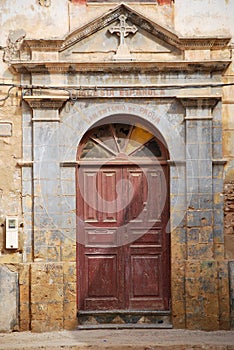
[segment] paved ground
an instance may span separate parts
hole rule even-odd
[[[176,350],[194,349],[213,350],[234,350],[234,331],[226,331],[208,332],[180,330],[138,330],[87,330],[67,331],[44,333],[16,332],[9,334],[0,333],[0,350],[34,349],[39,350],[107,350],[118,350],[165,350],[169,349]]]

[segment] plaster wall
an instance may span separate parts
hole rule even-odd
[[[28,37],[35,38],[45,38],[62,36],[68,32],[69,28],[68,2],[67,0],[51,1],[51,5],[49,7],[40,5],[39,1],[32,0],[26,1],[21,1],[15,0],[11,1],[7,0],[1,0],[1,10],[0,19],[1,25],[4,29],[1,33],[1,45],[4,47],[10,31],[22,29],[26,32]]]
[[[231,0],[210,0],[206,1],[198,0],[191,1],[187,0],[176,0],[174,4],[174,21],[175,29],[183,35],[188,36],[200,36],[198,35],[204,36],[229,35],[233,37],[234,35],[233,21],[234,17],[234,2]]]

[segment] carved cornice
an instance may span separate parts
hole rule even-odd
[[[59,51],[60,48],[64,41],[65,40],[55,39],[45,39],[47,40],[39,39],[41,40],[35,39],[27,39],[23,42],[26,44],[33,50],[48,51]]]
[[[202,49],[219,49],[223,48],[227,46],[230,40],[230,37],[223,37],[211,38],[207,37],[207,38],[190,37],[185,38],[180,37],[179,39],[180,41],[180,45],[181,49],[191,49],[195,50]]]
[[[53,109],[57,110],[57,109],[61,108],[65,101],[67,101],[69,97],[67,96],[24,96],[24,99],[29,105],[32,109]]]
[[[95,62],[57,62],[59,61],[54,62],[30,61],[26,62],[20,61],[13,61],[11,67],[18,73],[57,73],[66,74],[70,72],[72,67],[73,73],[78,72],[128,72],[139,72],[182,71],[194,72],[195,71],[222,71],[226,69],[231,62],[230,60],[207,60],[205,61],[161,61],[155,62],[143,61],[113,62],[115,61]]]
[[[179,99],[183,106],[187,108],[214,108],[217,103],[217,102],[221,100],[221,96],[212,95],[206,96],[192,96],[189,95],[185,96],[177,96],[177,99]],[[205,117],[208,118],[209,116]]]

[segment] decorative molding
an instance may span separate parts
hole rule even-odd
[[[45,95],[47,96],[24,96],[23,98],[29,105],[32,109],[57,109],[61,108],[65,101],[67,101],[69,97],[61,96],[49,96]],[[56,121],[57,118],[52,120]],[[44,120],[46,118],[43,118],[43,122]],[[36,118],[34,118],[35,120],[36,120]],[[37,119],[37,120],[39,121],[39,119]]]
[[[153,62],[145,61],[130,61],[124,62],[115,61],[93,62],[54,62],[50,61],[46,62],[38,61],[29,61],[25,62],[21,61],[11,61],[11,67],[18,73],[59,73],[63,74],[69,73],[72,65],[73,73],[80,72],[131,72],[143,73],[150,72],[160,72],[181,71],[194,72],[198,70],[207,72],[222,71],[226,69],[231,62],[230,60],[208,60],[204,61],[157,61]]]

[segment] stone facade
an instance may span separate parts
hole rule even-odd
[[[217,9],[200,1],[155,1],[136,3],[130,1],[125,4],[62,0],[57,4],[51,1],[28,1],[27,5],[5,0],[3,4],[2,17],[4,30],[1,36],[1,54],[0,148],[1,156],[0,215],[1,277],[6,283],[1,283],[0,292],[15,309],[10,320],[2,317],[5,313],[4,308],[0,310],[1,331],[18,330],[39,332],[62,329],[74,329],[77,324],[77,250],[76,185],[77,151],[80,142],[90,127],[99,122],[118,120],[120,115],[147,123],[158,130],[165,140],[170,156],[170,223],[171,251],[171,309],[172,327],[177,328],[215,330],[233,327],[233,302],[234,218],[233,185],[234,181],[233,106],[233,74],[232,50],[233,34],[231,24],[232,4],[223,0],[216,1],[223,18],[218,18]],[[19,249],[8,251],[5,247],[5,216],[19,216]],[[111,35],[110,29],[118,25],[120,15],[125,15],[129,26],[135,26],[137,30],[134,35],[124,35],[125,50],[119,50],[121,43],[117,35]],[[8,268],[13,271],[6,273],[16,280],[13,292],[5,275]],[[208,11],[207,22],[203,29],[203,11]],[[21,15],[20,21],[14,21]]]

